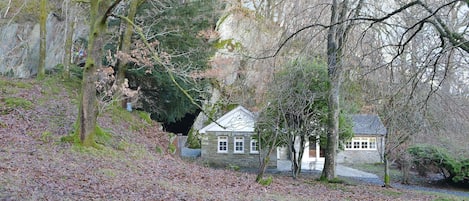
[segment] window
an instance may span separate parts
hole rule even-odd
[[[218,153],[227,153],[228,151],[228,146],[227,148],[228,142],[228,137],[226,136],[219,136],[218,139]]]
[[[353,149],[359,149],[360,147],[360,142],[358,141],[353,141]]]
[[[250,153],[259,153],[259,145],[257,140],[253,138],[251,138],[250,149]]]
[[[234,139],[234,153],[244,153],[244,137],[240,136],[235,136]]]
[[[362,141],[361,144],[361,148],[364,149],[368,149],[368,141]]]
[[[376,137],[353,137],[352,140],[345,143],[346,144],[345,149],[348,150],[376,150],[377,148],[377,141]]]
[[[370,142],[369,140],[370,143],[370,147],[368,148],[372,149],[376,149],[377,148],[376,145],[376,138],[370,138]]]
[[[352,147],[352,142],[351,141],[347,141],[345,144],[345,148],[347,149],[351,149]]]

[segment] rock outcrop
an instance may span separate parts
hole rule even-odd
[[[211,111],[216,111],[221,114],[232,105],[242,105],[254,111],[266,94],[267,86],[275,71],[275,66],[282,62],[278,58],[260,59],[258,58],[269,56],[274,54],[278,47],[276,41],[280,41],[282,29],[273,23],[266,22],[263,18],[255,15],[252,11],[242,8],[235,8],[228,11],[226,15],[221,17],[217,25],[217,30],[219,34],[219,39],[216,46],[218,50],[213,58],[211,62],[214,77],[217,84],[210,89],[211,96],[204,105],[206,111],[216,115],[218,114]],[[204,113],[200,113],[193,126],[193,130],[197,131],[207,123],[208,118]]]
[[[40,28],[39,24],[28,22],[18,24],[11,20],[0,23],[0,75],[5,75],[11,77],[25,78],[30,77],[36,74],[39,60],[39,54]],[[46,69],[53,69],[56,65],[64,63],[65,47],[64,49],[65,39],[65,28],[66,24],[65,20],[60,19],[55,15],[52,14],[48,15],[46,27],[47,33],[46,43],[47,43]],[[74,39],[87,37],[87,27],[83,25],[85,24],[78,22],[74,34]]]

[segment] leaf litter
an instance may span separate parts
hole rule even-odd
[[[338,184],[327,184],[316,181],[317,176],[304,174],[295,180],[285,174],[272,175],[274,179],[270,186],[264,186],[255,182],[255,173],[243,172],[205,167],[201,163],[183,160],[176,156],[165,152],[168,148],[169,135],[161,130],[161,125],[155,122],[138,129],[132,129],[128,122],[116,122],[110,114],[102,114],[98,119],[99,125],[111,133],[114,143],[103,144],[103,149],[80,148],[70,143],[61,142],[60,139],[71,132],[77,115],[77,107],[72,103],[77,93],[71,93],[64,89],[55,94],[50,94],[47,87],[34,80],[17,80],[2,78],[8,82],[27,82],[35,86],[13,90],[0,90],[0,104],[3,97],[20,97],[33,103],[32,108],[10,108],[9,112],[0,113],[0,200],[432,200],[435,196],[397,189],[385,189],[367,184],[354,185]],[[118,143],[127,145],[123,148],[116,148]],[[163,153],[158,153],[155,147],[160,147]],[[135,117],[134,121],[138,121],[145,122]]]

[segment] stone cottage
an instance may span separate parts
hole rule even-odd
[[[198,131],[201,135],[201,156],[202,160],[206,161],[213,165],[220,166],[236,165],[240,167],[257,168],[259,165],[259,146],[258,141],[254,138],[255,132],[256,115],[242,106],[238,106],[218,119],[200,130]],[[276,167],[276,153],[271,154],[270,167]]]
[[[358,114],[354,115],[350,115],[353,123],[353,129],[354,137],[349,141],[345,142],[344,150],[338,153],[338,158],[337,156],[338,163],[375,163],[383,161],[384,148],[385,144],[384,142],[384,138],[387,133],[386,129],[382,123],[378,115],[372,114]]]
[[[201,138],[201,158],[206,161],[212,164],[221,166],[236,165],[242,167],[258,167],[259,163],[259,146],[257,140],[253,138],[256,119],[256,117],[253,113],[241,106],[238,107],[227,113],[220,118],[200,130]],[[344,149],[338,153],[337,160],[338,163],[373,163],[382,162],[384,147],[384,137],[387,132],[379,117],[374,114],[357,114],[350,116],[353,124],[353,129],[354,137],[349,141],[345,142]],[[324,148],[320,146],[319,137],[312,136],[306,144],[305,151],[303,155],[302,162],[308,165],[308,169],[321,169],[324,164]],[[288,160],[288,152],[286,148],[279,147],[276,152],[271,157],[271,167],[277,166],[277,160]]]

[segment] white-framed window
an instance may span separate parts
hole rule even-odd
[[[351,141],[347,141],[346,143],[345,141],[345,148],[347,149],[351,149],[352,147],[352,142]]]
[[[377,148],[377,141],[376,137],[353,137],[351,141],[347,141],[345,144],[345,149],[348,150],[376,150]]]
[[[250,153],[255,153],[253,154],[259,153],[259,144],[257,140],[258,139],[251,138],[250,145]]]
[[[373,138],[370,138],[369,141],[370,145],[369,143],[369,148],[372,149],[377,149],[377,140],[374,136]]]
[[[228,137],[226,136],[218,136],[218,147],[217,152],[220,153],[228,153]]]
[[[234,153],[244,153],[244,137],[240,136],[235,136],[234,139]]]

